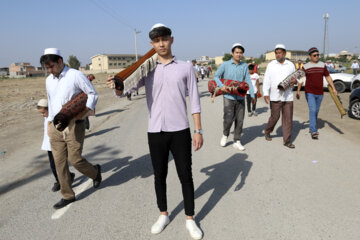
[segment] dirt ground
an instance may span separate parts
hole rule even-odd
[[[4,79],[0,80],[0,151],[2,155],[10,156],[19,147],[23,148],[35,141],[39,142],[39,149],[41,145],[43,130],[43,118],[37,113],[36,106],[39,99],[46,98],[45,83],[45,77],[37,78],[15,79]],[[321,129],[326,125],[338,133],[340,137],[343,137],[353,141],[358,141],[360,133],[359,121],[352,119],[347,116],[340,118],[340,115],[328,92],[325,92],[319,115],[318,127],[320,131],[321,138]],[[96,78],[93,83],[99,95],[97,110],[100,110],[105,107],[114,102],[114,98],[110,97],[113,93],[107,89],[105,84],[106,74],[95,74]],[[308,119],[308,108],[303,91],[300,100],[294,100],[294,119]],[[344,106],[347,111],[350,92],[345,92],[340,95]],[[303,124],[308,125],[305,121]],[[263,102],[263,99],[258,100]]]

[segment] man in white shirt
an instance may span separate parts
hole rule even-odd
[[[359,68],[359,65],[356,60],[354,60],[351,66],[351,67],[353,70],[353,74],[356,75],[357,75],[357,72]]]
[[[85,122],[83,118],[89,110],[94,110],[97,102],[98,96],[93,86],[83,73],[77,70],[69,68],[64,65],[62,57],[59,50],[55,48],[49,48],[44,50],[44,54],[40,59],[41,65],[45,67],[50,74],[46,80],[46,87],[48,98],[48,109],[49,113],[48,120],[48,134],[50,138],[50,142],[52,151],[61,188],[61,193],[63,197],[59,202],[54,205],[54,209],[59,209],[75,201],[75,194],[71,186],[71,177],[67,160],[80,172],[88,177],[93,179],[93,184],[94,188],[100,187],[101,179],[101,169],[100,165],[94,166],[81,156],[85,134]],[[61,110],[62,106],[81,92],[87,93],[87,97],[86,110],[70,122],[69,126],[62,132],[58,131],[52,123],[56,114]]]
[[[295,71],[295,67],[293,63],[285,59],[286,53],[286,47],[282,44],[277,44],[275,47],[275,52],[276,60],[271,61],[267,66],[264,78],[263,85],[263,90],[265,102],[268,104],[270,99],[271,115],[269,119],[265,131],[264,129],[265,139],[271,141],[270,133],[273,131],[276,124],[280,117],[280,110],[282,113],[282,122],[283,142],[284,146],[291,148],[295,148],[295,145],[291,141],[292,124],[293,114],[293,94],[291,88],[285,91],[280,91],[277,86],[284,79],[289,75]]]

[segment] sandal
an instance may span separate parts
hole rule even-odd
[[[294,149],[295,147],[295,145],[293,143],[289,142],[288,142],[283,145],[289,148]]]
[[[272,138],[271,138],[269,133],[266,134],[265,132],[265,139],[268,141],[272,141]]]
[[[312,140],[313,139],[318,139],[319,134],[316,132],[315,132],[311,133]]]

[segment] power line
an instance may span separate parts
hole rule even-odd
[[[120,15],[120,14],[115,11],[114,8],[109,7],[107,6],[106,8],[106,3],[105,3],[100,0],[98,0],[99,2],[98,2],[95,0],[91,0],[92,3],[110,16],[120,23],[128,27],[132,30],[136,29],[135,28],[125,21]],[[100,1],[102,3],[99,3]]]

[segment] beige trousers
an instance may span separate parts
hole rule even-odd
[[[81,155],[82,152],[85,134],[85,121],[81,121],[77,123],[73,120],[68,127],[68,128],[64,130],[64,133],[59,131],[51,123],[49,132],[50,142],[58,177],[61,188],[61,193],[64,199],[69,200],[75,198],[75,194],[72,189],[71,184],[71,178],[68,164],[67,159],[73,166],[73,167],[86,176],[90,178],[95,179],[97,175],[97,169],[85,159]]]

